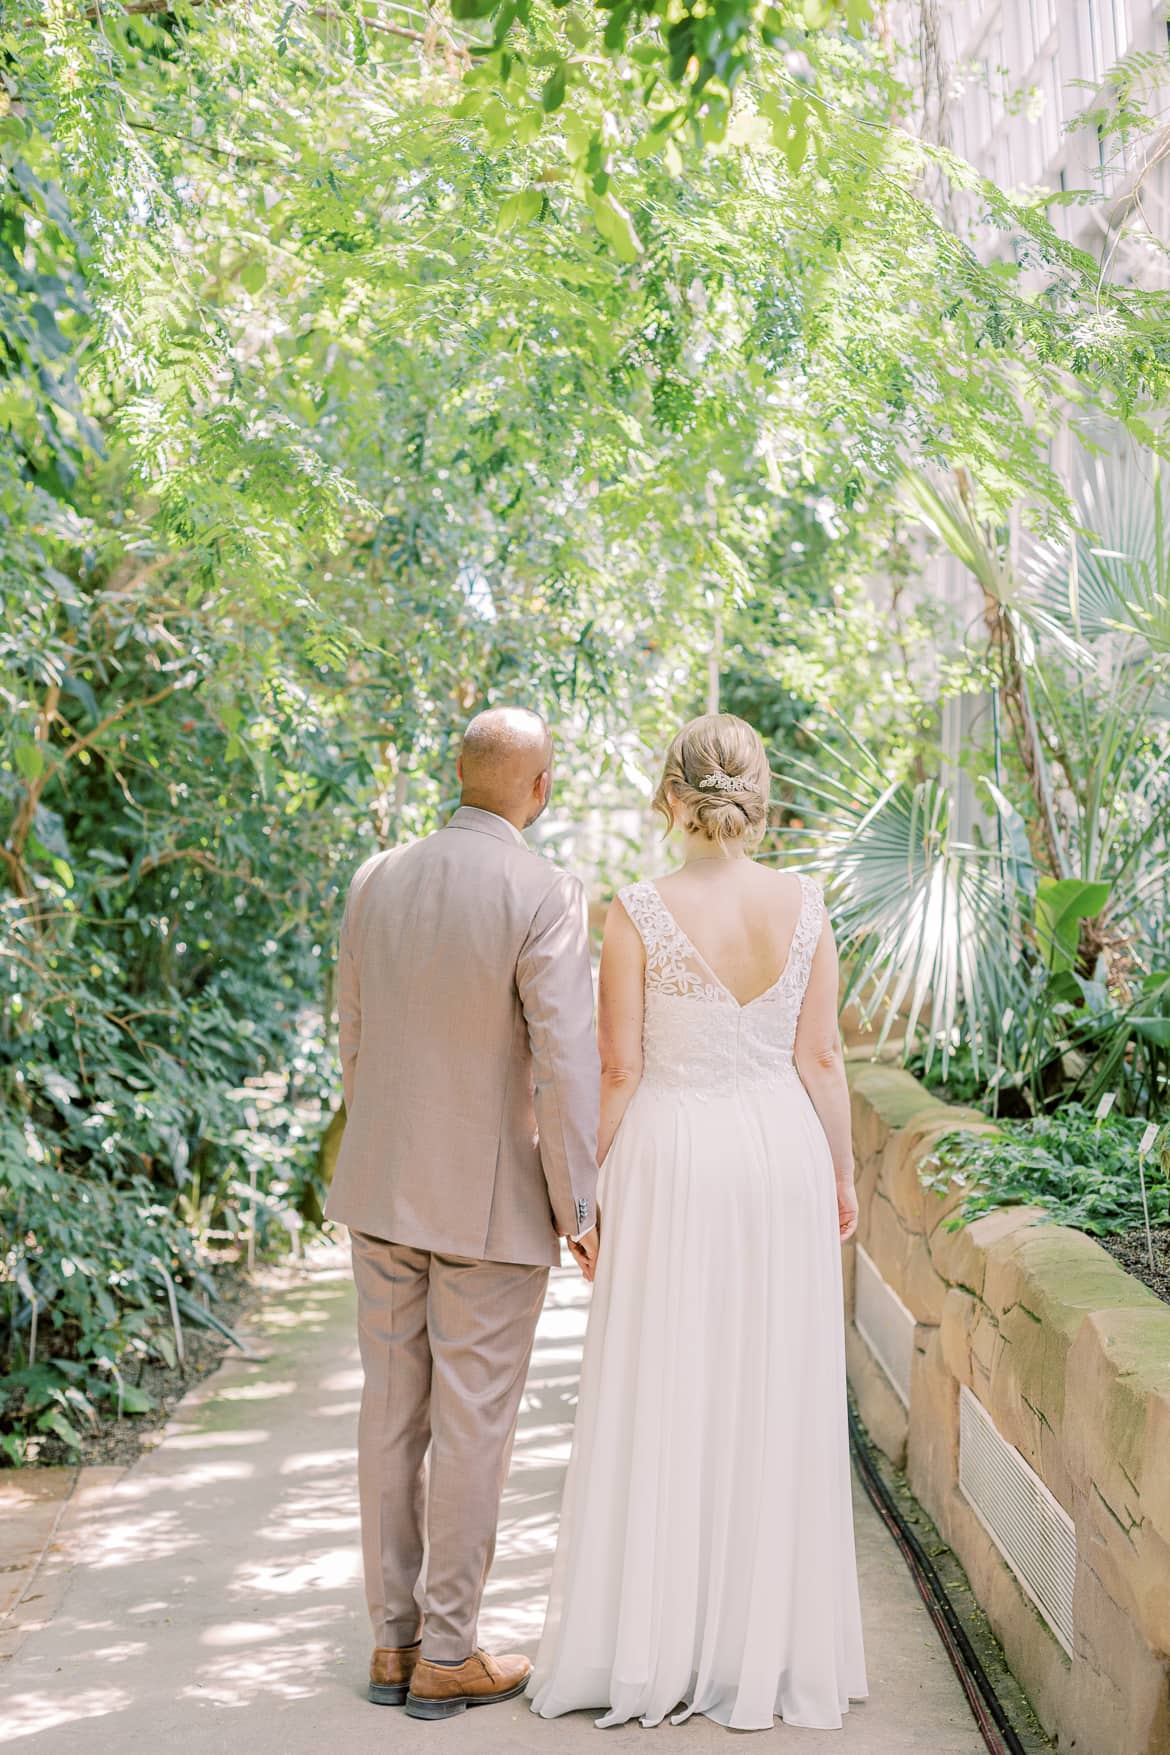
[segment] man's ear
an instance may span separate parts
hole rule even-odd
[[[462,753],[457,757],[456,770],[457,778],[462,786],[463,778],[463,762]]]
[[[547,805],[551,788],[551,770],[546,768],[539,777],[538,784],[538,797],[542,809]]]

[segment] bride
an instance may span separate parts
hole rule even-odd
[[[546,1623],[530,1689],[534,1711],[549,1718],[580,1708],[605,1708],[601,1726],[703,1714],[724,1726],[839,1728],[850,1701],[866,1695],[850,1496],[839,1244],[856,1226],[849,1109],[837,1023],[837,957],[821,894],[812,879],[759,866],[749,856],[764,830],[770,774],[762,740],[743,720],[711,714],[688,723],[672,743],[654,804],[684,836],[684,866],[666,878],[624,888],[609,912],[602,957],[599,1008],[603,1074],[601,1203],[605,1223],[584,1355],[577,1421]]]

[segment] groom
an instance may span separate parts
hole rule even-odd
[[[526,847],[522,834],[549,802],[553,745],[544,721],[529,711],[495,708],[468,726],[459,761],[462,804],[445,827],[420,841],[376,855],[360,866],[348,894],[339,953],[340,1049],[348,1119],[326,1214],[351,1230],[364,1387],[357,1439],[365,1580],[375,1639],[368,1698],[433,1720],[522,1693],[531,1667],[523,1657],[492,1657],[476,1648],[476,1626],[536,1323],[563,1235],[588,1277],[597,1256],[595,1154],[599,1080],[583,886]]]

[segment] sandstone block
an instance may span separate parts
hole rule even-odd
[[[863,1245],[884,1278],[902,1295],[902,1288],[906,1279],[912,1240],[896,1210],[879,1192],[868,1205]]]
[[[958,1386],[946,1362],[939,1330],[918,1330],[911,1382],[911,1405],[913,1416],[907,1447],[907,1471],[912,1490],[940,1528],[956,1484],[958,1472]]]
[[[961,1203],[964,1193],[957,1189],[944,1199],[939,1198],[938,1221],[929,1232],[928,1244],[936,1270],[950,1283],[964,1286],[981,1298],[984,1294],[988,1252],[993,1244],[1019,1230],[1040,1222],[1046,1217],[1042,1208],[1018,1207],[1003,1208],[981,1216],[953,1232],[946,1230],[946,1219]]]
[[[1170,1545],[1170,1394],[1160,1391],[1151,1395],[1147,1413],[1140,1472],[1143,1508],[1162,1541]]]
[[[842,1249],[842,1268],[843,1302],[847,1320],[851,1319],[855,1308],[856,1266],[856,1246],[854,1240],[850,1240]]]
[[[903,1285],[897,1288],[900,1296],[918,1322],[937,1327],[941,1321],[944,1301],[948,1288],[946,1283],[936,1272],[924,1239],[920,1236],[912,1236],[909,1241],[909,1247],[905,1265]]]
[[[1074,1599],[1076,1644],[1068,1694],[1061,1716],[1078,1748],[1097,1755],[1163,1755],[1168,1748],[1167,1682],[1164,1657],[1152,1652],[1138,1633],[1126,1609],[1117,1603],[1094,1566],[1095,1555],[1087,1551],[1079,1560]]]
[[[949,1106],[930,1096],[912,1075],[901,1068],[873,1062],[863,1063],[850,1063],[848,1074],[850,1086],[885,1122],[892,1132],[906,1126],[916,1115],[935,1114],[949,1115],[955,1113]]]
[[[906,1466],[913,1489],[964,1563],[977,1597],[1041,1718],[1059,1744],[1083,1755],[1170,1755],[1170,1311],[1085,1235],[1054,1224],[1037,1208],[1001,1209],[951,1233],[944,1224],[964,1196],[958,1188],[939,1195],[922,1187],[921,1168],[941,1130],[989,1124],[925,1096],[908,1075],[893,1066],[855,1061],[849,1069],[858,1142],[864,1243],[880,1271],[916,1317],[910,1417],[852,1325],[847,1340],[849,1374],[867,1423],[881,1447]],[[1071,1663],[958,1488],[958,1392],[966,1383],[1075,1522],[1079,1550],[1074,1602],[1075,1654]]]
[[[956,1384],[972,1385],[974,1373],[973,1356],[975,1348],[975,1336],[981,1324],[987,1321],[987,1313],[980,1300],[961,1288],[951,1286],[945,1297],[939,1331],[939,1342],[946,1367]]]

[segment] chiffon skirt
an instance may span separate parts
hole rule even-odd
[[[643,1085],[634,1096],[601,1174],[602,1249],[585,1344],[577,1420],[546,1622],[530,1689],[534,1712],[549,1718],[578,1709],[606,1709],[598,1724],[680,1722],[696,1712],[738,1730],[771,1727],[775,1714],[793,1726],[839,1728],[850,1701],[866,1694],[850,1495],[840,1254],[832,1167],[823,1131],[805,1091],[795,1076],[766,1090],[711,1097]]]

